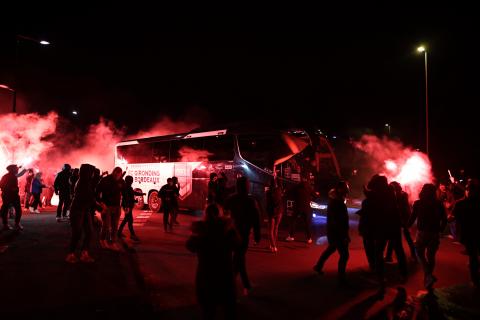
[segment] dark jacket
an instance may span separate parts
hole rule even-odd
[[[430,201],[428,200],[416,200],[413,206],[412,214],[407,225],[410,226],[417,220],[417,229],[424,232],[439,233],[445,228],[447,221],[447,217],[445,209],[441,201],[435,200]]]
[[[221,304],[230,303],[235,301],[235,281],[233,269],[232,254],[239,246],[240,241],[238,235],[229,219],[221,219],[220,218],[210,221],[202,221],[196,222],[192,225],[193,233],[187,241],[186,246],[188,250],[197,254],[198,258],[198,263],[196,275],[196,291],[198,300],[200,304]]]
[[[70,191],[73,196],[75,188],[75,187],[78,180],[79,180],[79,176],[74,175],[72,174],[69,179],[69,183]]]
[[[208,184],[208,190],[207,199],[208,203],[212,203],[216,201],[217,200],[216,197],[218,189],[218,181],[209,181]]]
[[[251,231],[253,228],[255,242],[259,242],[261,238],[260,227],[260,215],[257,202],[251,195],[237,193],[227,198],[224,208],[226,211],[230,212],[236,229],[242,238],[242,241],[247,242]]]
[[[0,181],[0,188],[2,191],[2,198],[7,199],[11,199],[19,196],[18,177],[14,173],[10,172],[9,172],[2,177]]]
[[[34,178],[32,184],[31,189],[31,193],[34,194],[40,194],[42,191],[42,189],[48,187],[42,183],[42,181],[36,178]]]
[[[93,183],[92,175],[95,168],[94,166],[87,164],[82,164],[80,168],[80,176],[78,182],[76,183],[72,202],[71,207],[71,213],[73,214],[78,211],[85,210],[91,210],[95,205],[95,187]]]
[[[327,238],[330,243],[335,243],[340,241],[344,241],[349,239],[349,222],[348,211],[343,198],[337,196],[335,190],[331,190],[329,193],[329,201],[327,209]]]
[[[121,202],[121,197],[124,183],[123,179],[115,180],[111,174],[101,179],[96,189],[97,201],[101,202],[108,206],[120,206]]]
[[[362,203],[362,207],[360,213],[360,221],[359,230],[363,236],[376,240],[386,240],[395,239],[401,234],[401,220],[400,213],[398,209],[393,191],[388,188],[384,190],[373,192],[369,192],[366,199]]]
[[[70,183],[69,181],[71,174],[70,170],[61,170],[57,175],[54,181],[54,188],[56,193],[69,194],[70,194]]]
[[[296,188],[295,197],[296,207],[297,211],[299,214],[303,214],[308,216],[310,215],[312,210],[310,204],[310,203],[314,195],[313,189],[312,188],[308,182],[301,182]]]
[[[402,225],[404,227],[406,227],[410,218],[411,214],[411,210],[410,205],[408,199],[408,195],[407,193],[402,191],[400,194],[396,196],[396,200],[398,209],[400,214]]]
[[[173,185],[171,186],[168,184],[164,184],[159,191],[159,195],[162,201],[162,206],[165,210],[165,208],[170,209],[176,208],[177,204],[177,187]]]
[[[122,191],[122,207],[125,208],[129,209],[133,208],[136,202],[135,197],[136,196],[141,196],[144,194],[141,192],[135,192],[131,185],[124,184],[124,187]]]
[[[31,191],[32,184],[34,177],[33,173],[32,175],[29,175],[26,177],[24,190],[26,191],[24,192],[30,193]]]
[[[283,192],[281,188],[279,187],[271,187],[270,189],[266,191],[266,206],[267,214],[269,218],[276,217],[283,214],[284,213]]]
[[[480,198],[474,198],[470,197],[465,199],[464,199],[457,202],[453,210],[453,216],[454,216],[460,231],[460,241],[465,244],[469,243],[473,243],[480,244],[480,233],[478,229],[480,225]]]

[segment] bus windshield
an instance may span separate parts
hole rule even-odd
[[[307,145],[306,141],[299,145],[298,141],[302,139],[282,133],[277,133],[275,134],[262,134],[240,135],[238,138],[239,147],[241,156],[246,160],[263,169],[272,170],[275,162],[297,153]],[[296,145],[292,147],[292,143]]]

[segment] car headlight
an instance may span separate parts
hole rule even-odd
[[[313,209],[321,210],[325,210],[327,209],[327,205],[321,204],[319,204],[315,202],[311,201],[310,203],[310,207]]]

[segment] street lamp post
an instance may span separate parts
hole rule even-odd
[[[427,52],[426,48],[423,46],[419,46],[416,50],[420,53],[424,52],[424,57],[425,77],[425,102],[426,122],[426,151],[428,157],[429,155],[429,118],[428,97],[428,69]]]
[[[386,123],[385,126],[388,130],[389,137],[391,134],[391,128],[390,124]]]

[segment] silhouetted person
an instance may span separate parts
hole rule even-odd
[[[296,221],[299,216],[304,222],[305,228],[305,236],[308,244],[314,243],[313,242],[311,234],[310,226],[312,211],[310,204],[314,193],[308,181],[304,180],[294,189],[295,201],[295,211],[293,216],[291,217],[289,234],[286,240],[289,241],[293,241],[295,240],[294,236],[296,227]]]
[[[337,250],[340,256],[338,263],[338,278],[340,283],[344,283],[347,262],[349,258],[349,251],[348,246],[350,241],[349,232],[349,220],[347,207],[345,203],[345,199],[348,192],[348,187],[345,182],[341,181],[329,193],[329,201],[327,211],[327,231],[328,247],[323,252],[314,268],[314,270],[320,274],[323,274],[323,267],[328,258]]]
[[[464,245],[469,257],[469,268],[472,282],[478,289],[480,286],[479,262],[480,244],[480,234],[479,230],[480,222],[480,184],[478,180],[474,179],[469,181],[467,185],[467,197],[464,199],[457,202],[453,210],[453,215],[457,223],[460,227],[460,242]]]
[[[28,169],[27,172],[24,189],[24,205],[26,209],[29,209],[31,201],[31,192],[32,182],[35,175],[33,170],[32,169]]]
[[[132,188],[133,180],[133,176],[126,176],[125,179],[124,189],[122,191],[122,207],[124,210],[125,215],[123,220],[119,227],[118,234],[119,237],[123,237],[123,234],[122,234],[124,226],[128,223],[128,226],[130,234],[130,239],[135,241],[139,241],[139,239],[135,233],[133,225],[133,209],[136,202],[135,196],[141,196],[145,195],[145,193],[133,191],[135,190]]]
[[[411,214],[411,211],[407,193],[403,191],[401,185],[395,181],[390,183],[390,186],[394,191],[398,209],[400,213],[402,226],[403,234],[410,250],[412,260],[417,261],[417,257],[414,242],[410,234],[407,224]],[[388,262],[392,262],[392,257],[394,245],[390,240],[387,247],[387,252],[385,260]],[[401,241],[401,237],[399,240]]]
[[[218,187],[218,178],[217,174],[213,172],[214,173],[210,173],[210,179],[208,183],[208,187],[207,202],[209,204],[214,203],[216,200],[216,195]]]
[[[241,245],[234,253],[234,269],[235,273],[239,273],[241,278],[244,289],[244,294],[247,295],[251,288],[251,285],[248,276],[246,266],[246,255],[249,245],[250,234],[253,228],[255,244],[259,242],[261,238],[260,227],[260,215],[257,202],[249,193],[249,180],[245,177],[241,177],[237,179],[236,186],[236,193],[229,197],[225,204],[224,210],[229,213],[240,236],[241,240]]]
[[[0,188],[2,191],[2,206],[0,212],[2,218],[3,226],[3,230],[10,230],[11,228],[8,224],[8,213],[10,206],[14,208],[15,212],[15,229],[19,231],[23,230],[23,226],[20,223],[22,214],[22,210],[20,201],[18,181],[18,177],[22,176],[26,171],[24,168],[20,173],[19,171],[20,167],[13,164],[6,167],[7,172],[0,180]]]
[[[278,230],[284,211],[283,191],[281,187],[276,179],[272,178],[270,186],[266,192],[266,207],[269,223],[269,232],[270,250],[275,253],[279,252],[278,251],[277,241],[278,239]]]
[[[418,257],[424,271],[424,287],[430,290],[436,281],[436,279],[433,273],[435,265],[435,257],[439,246],[440,234],[445,227],[447,222],[447,218],[445,209],[442,203],[436,198],[436,187],[432,184],[425,184],[422,189],[419,195],[419,200],[415,201],[413,207],[412,214],[408,224],[410,227],[417,219],[417,224],[416,249]]]
[[[197,254],[198,258],[198,263],[196,275],[196,293],[198,302],[201,306],[204,319],[215,319],[216,310],[219,306],[224,308],[226,319],[235,319],[236,299],[235,279],[233,270],[232,253],[239,247],[240,241],[239,237],[230,219],[219,217],[219,209],[216,204],[211,204],[205,209],[205,220],[192,223],[192,234],[186,244],[188,250]]]
[[[74,192],[75,186],[79,178],[79,168],[76,168],[72,170],[72,173],[69,179],[70,190],[71,198],[73,199]]]
[[[177,188],[174,186],[172,177],[167,179],[167,184],[161,187],[158,194],[162,201],[163,215],[163,219],[164,231],[167,232],[172,230],[173,217],[173,213],[176,207],[177,202],[176,197]]]
[[[72,231],[71,241],[69,248],[69,252],[66,258],[67,263],[75,263],[79,261],[75,253],[80,242],[82,234],[84,235],[82,243],[80,247],[80,261],[87,263],[94,262],[94,259],[90,256],[89,252],[92,230],[92,217],[91,213],[92,209],[95,205],[95,187],[93,183],[93,178],[95,167],[88,164],[82,164],[79,170],[79,178],[75,186],[70,212],[70,220]]]
[[[217,181],[216,200],[216,203],[220,205],[221,206],[223,206],[228,196],[228,192],[227,187],[228,179],[225,173],[221,172],[219,177]]]
[[[38,205],[39,205],[41,201],[41,197],[42,189],[47,187],[47,186],[43,184],[42,177],[42,173],[38,172],[32,182],[31,191],[33,198],[32,206],[30,207],[30,211],[33,213],[40,213],[38,209]]]
[[[54,188],[55,192],[59,197],[59,202],[57,208],[57,214],[56,216],[57,222],[60,222],[62,218],[66,218],[70,205],[71,201],[71,193],[70,184],[69,180],[71,175],[71,166],[65,163],[62,169],[57,175],[54,181]]]
[[[121,195],[124,183],[122,178],[123,172],[120,167],[115,167],[111,174],[101,179],[96,189],[97,200],[102,207],[102,213],[101,211],[103,225],[102,226],[102,230],[100,236],[100,243],[103,248],[108,248],[111,244],[111,249],[115,250],[119,250],[118,244],[116,243],[118,226],[121,213]]]
[[[177,177],[173,176],[175,177],[172,177],[173,186],[175,187],[174,210],[173,208],[172,217],[172,223],[176,225],[180,224],[179,223],[177,220],[178,215],[179,211],[179,207],[180,189],[180,184]]]
[[[368,199],[371,195],[372,186],[375,179],[373,179],[379,175],[375,175],[365,187],[364,185],[363,191],[366,198],[362,202],[362,208],[355,213],[359,215],[359,219],[358,230],[361,237],[362,237],[365,254],[368,262],[369,267],[371,271],[375,271],[375,241],[373,237],[373,234],[371,218],[369,212],[364,208],[367,207],[368,209]]]
[[[385,279],[384,272],[385,268],[384,259],[384,254],[387,242],[391,240],[397,257],[401,275],[405,278],[407,275],[407,268],[406,259],[401,240],[401,218],[398,210],[394,193],[389,187],[387,178],[376,174],[368,184],[367,197],[362,204],[362,215],[365,215],[367,224],[366,227],[369,240],[374,242],[374,258],[375,270],[380,280],[381,290],[385,290]]]

